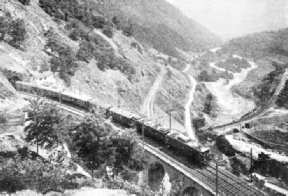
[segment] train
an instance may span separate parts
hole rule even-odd
[[[159,125],[155,125],[152,120],[142,116],[123,110],[119,108],[108,105],[102,106],[106,111],[106,118],[111,118],[112,121],[121,125],[128,128],[135,128],[137,132],[145,137],[149,138],[156,142],[161,144],[166,147],[176,152],[182,156],[184,156],[192,163],[201,166],[207,165],[210,159],[210,149],[199,145],[188,137],[181,133],[177,130],[173,130],[165,128]],[[44,97],[64,103],[71,104],[78,107],[92,112],[94,108],[98,108],[99,106],[98,102],[94,99],[86,98],[81,96],[66,92],[61,92],[58,90],[42,86],[37,86],[33,84],[21,81],[17,81],[15,87],[17,91],[29,93],[40,93]]]

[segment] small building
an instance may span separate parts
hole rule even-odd
[[[163,63],[167,62],[169,57],[166,55],[162,54],[158,54],[154,56],[157,62],[159,63]]]
[[[50,71],[45,71],[41,73],[39,72],[33,71],[29,71],[31,75],[30,82],[31,83],[38,85],[42,85],[45,84],[45,86],[50,85],[54,83],[55,83],[55,81],[54,74]]]

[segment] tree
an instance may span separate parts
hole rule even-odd
[[[17,191],[31,189],[44,194],[50,191],[59,192],[64,192],[65,189],[75,189],[79,185],[74,183],[70,180],[66,178],[66,174],[68,167],[66,167],[62,164],[52,164],[48,162],[39,159],[33,160],[25,158],[15,157],[7,161],[10,163],[3,166],[0,169],[0,192],[5,191],[9,193],[14,193]]]
[[[44,103],[44,99],[38,98],[35,100],[30,101],[31,107],[28,113],[28,117],[26,121],[30,122],[29,125],[24,128],[24,132],[28,135],[26,135],[25,141],[37,145],[37,154],[39,145],[48,149],[50,149],[57,146],[63,142],[65,137],[65,133],[61,126],[60,127],[61,117],[62,117],[59,111],[55,106]]]
[[[108,147],[110,143],[107,139],[108,135],[108,131],[103,124],[103,120],[101,120],[101,116],[96,115],[94,116],[86,116],[81,123],[74,128],[74,132],[72,135],[73,146],[74,150],[77,155],[81,159],[83,163],[91,172],[93,178],[93,171],[100,168],[111,157],[113,153],[113,149],[109,148]]]
[[[27,37],[27,32],[26,32],[24,20],[20,19],[13,20],[9,12],[4,14],[6,15],[1,17],[0,18],[0,41],[4,41],[8,43],[14,47],[19,48],[20,48],[21,44],[24,42]]]
[[[10,23],[8,19],[6,18],[8,17],[0,17],[0,41],[4,40],[5,36],[8,32],[9,28],[9,23]]]
[[[204,71],[201,71],[200,75],[198,77],[199,81],[209,82],[210,80],[210,78],[208,72],[206,70],[202,70]]]
[[[116,172],[117,173],[121,175],[124,180],[132,181],[130,180],[132,180],[134,176],[133,177],[134,170],[138,172],[143,170],[144,169],[147,162],[146,157],[143,157],[143,151],[142,147],[140,147],[138,138],[136,134],[133,130],[126,130],[124,134],[118,135],[112,135],[111,139],[112,145],[115,149],[115,153],[113,159]]]
[[[236,151],[229,142],[224,136],[220,136],[216,141],[216,145],[221,152],[227,156],[232,157],[230,156],[235,156]]]
[[[13,39],[8,43],[17,48],[19,48],[20,47],[22,42],[26,39],[27,33],[25,28],[25,24],[24,20],[20,19],[15,19],[17,20],[12,21],[10,25],[9,32],[9,34]]]
[[[73,130],[73,134],[71,134],[72,142],[72,149],[82,161],[85,167],[89,169],[93,177],[94,170],[99,170],[97,171],[99,178],[105,174],[105,166],[113,166],[115,175],[121,175],[123,179],[131,181],[136,177],[136,171],[140,171],[143,170],[146,164],[146,160],[142,155],[142,149],[139,145],[139,141],[136,135],[136,133],[130,130],[125,130],[125,132],[117,132],[111,128],[111,126],[104,124],[104,118],[101,111],[97,111],[95,115],[86,116],[81,123],[76,126]]]

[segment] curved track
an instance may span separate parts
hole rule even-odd
[[[196,182],[204,188],[213,194],[215,194],[216,184],[216,170],[214,164],[203,168],[196,167],[192,165],[186,160],[178,155],[170,151],[165,148],[163,150],[162,146],[152,141],[145,139],[145,150],[154,155],[165,162],[173,167],[184,175]],[[219,177],[218,175],[218,189],[220,194],[230,196],[236,195],[262,196],[263,194],[250,186],[244,181],[224,170],[220,168],[218,170]],[[77,115],[84,116],[87,112],[84,110],[80,109],[65,105],[66,104],[60,104],[56,101],[53,101],[47,98],[47,101],[51,102],[64,109]],[[20,92],[21,94],[29,98],[37,96]]]
[[[246,116],[235,122],[229,123],[227,124],[214,127],[213,130],[215,131],[219,129],[226,128],[231,128],[235,126],[239,126],[242,123],[250,122],[251,121],[257,119],[267,112],[274,104],[277,99],[277,97],[283,88],[288,77],[288,69],[286,69],[276,90],[275,91],[274,95],[273,95],[268,103],[264,106],[257,109],[252,113]]]

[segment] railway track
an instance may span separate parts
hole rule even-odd
[[[145,146],[148,145],[155,151],[159,153],[161,152],[161,156],[166,157],[172,163],[177,164],[191,174],[197,178],[197,180],[202,182],[212,190],[216,190],[216,165],[211,163],[207,166],[200,168],[192,164],[187,160],[183,157],[179,156],[179,154],[168,149],[163,147],[164,146],[156,142],[149,139],[145,138]],[[222,168],[218,168],[218,185],[219,195],[240,196],[262,196],[263,194],[259,191],[252,187],[246,182],[235,176]]]
[[[162,145],[154,141],[144,138],[144,142],[145,150],[149,151],[149,153],[153,154],[158,157],[162,160],[166,160],[165,162],[175,168],[182,172],[182,173],[198,183],[209,191],[213,194],[215,194],[216,186],[216,168],[212,165],[202,168],[190,164],[185,158],[180,156],[172,152],[166,148]],[[262,194],[248,185],[246,182],[242,181],[238,178],[220,168],[218,170],[218,185],[219,195],[235,196],[239,195],[256,196],[262,196]],[[62,108],[74,114],[82,116],[88,113],[85,110],[69,106],[47,98],[51,104],[53,103]],[[31,97],[35,98],[37,96],[26,93],[18,92],[25,97],[31,98]]]
[[[212,129],[215,131],[219,129],[226,128],[230,128],[235,126],[239,126],[242,123],[250,122],[251,121],[257,119],[267,112],[273,105],[277,99],[277,97],[283,88],[288,77],[288,69],[286,69],[278,86],[274,94],[266,105],[262,107],[258,108],[253,112],[243,117],[237,121],[236,122],[232,122],[227,124],[214,127]]]

